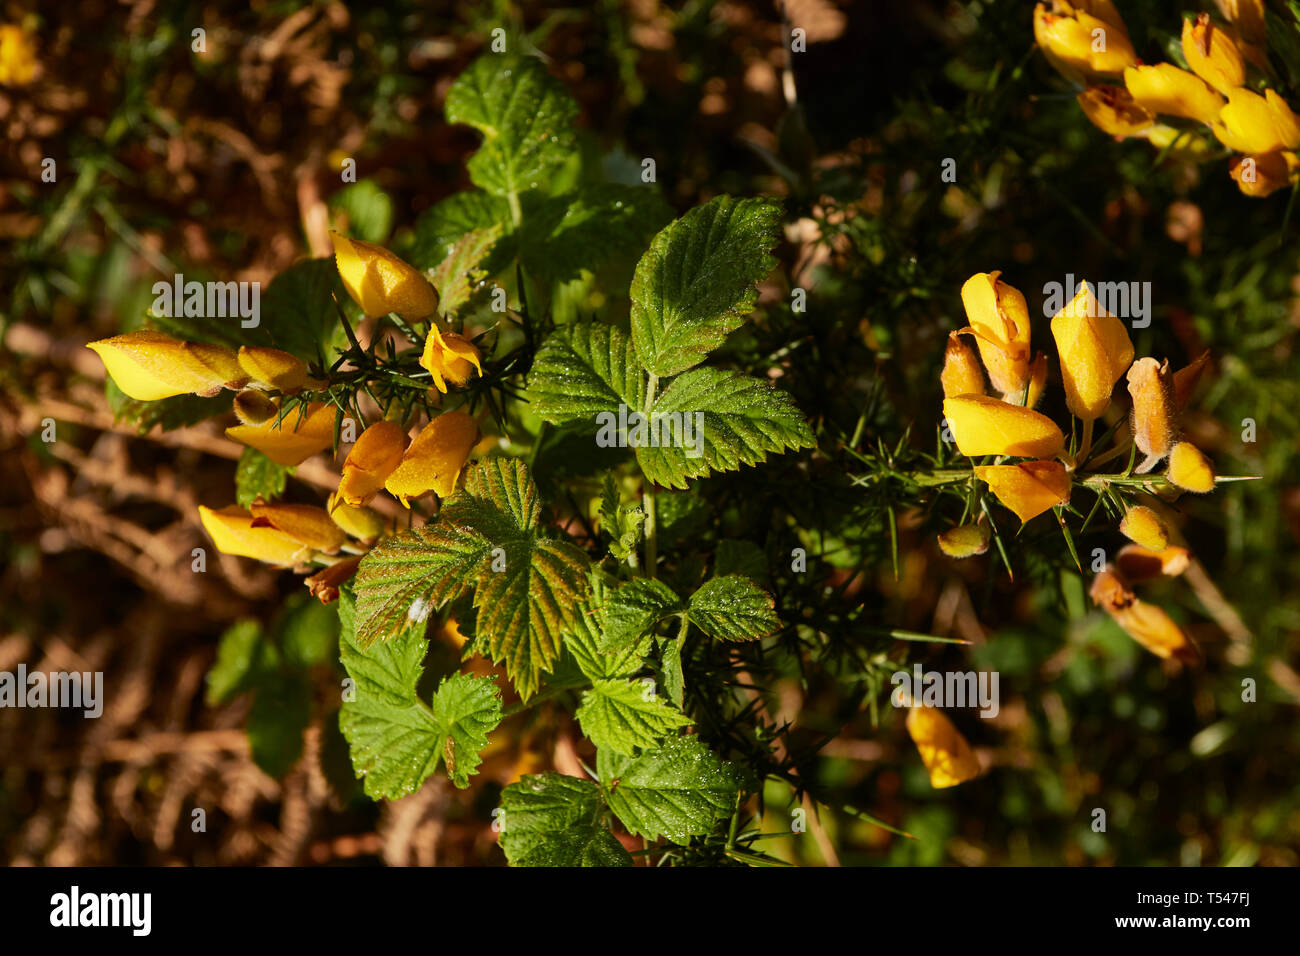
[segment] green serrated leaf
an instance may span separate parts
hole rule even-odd
[[[549,187],[549,181],[566,165],[577,141],[573,126],[578,108],[563,86],[548,73],[540,60],[529,57],[488,54],[479,58],[453,83],[446,100],[445,110],[448,123],[463,123],[477,128],[485,137],[480,148],[467,164],[471,180],[479,187],[497,196],[516,196],[529,190]]]
[[[781,212],[779,203],[768,199],[738,199],[724,195],[692,210],[659,232],[638,264],[631,288],[631,327],[633,340],[645,369],[659,376],[675,375],[698,364],[711,351],[721,345],[729,333],[740,326],[757,301],[756,283],[766,277],[777,264],[770,251],[776,242]]]
[[[500,844],[511,866],[631,866],[631,857],[609,830],[599,822],[601,807],[599,788],[592,782],[555,773],[527,776],[503,790],[499,818],[502,825]]]
[[[762,548],[749,541],[737,539],[724,539],[719,541],[714,563],[714,574],[718,576],[733,574],[741,574],[757,581],[765,580],[768,573],[766,556]]]
[[[629,758],[601,751],[600,770],[610,808],[631,834],[653,839],[665,837],[683,845],[692,837],[710,833],[717,822],[730,816],[743,783],[740,771],[733,765],[715,756],[694,736],[668,738],[662,748]]]
[[[259,768],[273,778],[280,779],[288,773],[301,755],[303,746],[303,734],[310,720],[311,708],[311,687],[304,679],[287,677],[277,677],[264,680],[257,688],[246,724],[252,758]]]
[[[714,639],[737,641],[761,639],[780,629],[781,623],[774,611],[774,599],[748,578],[740,575],[728,575],[707,580],[690,598],[687,612],[691,622]]]
[[[482,651],[505,667],[520,696],[526,699],[538,688],[542,673],[551,668],[559,657],[562,627],[585,590],[588,561],[584,553],[571,544],[544,536],[539,495],[524,463],[511,459],[490,459],[471,469],[464,490],[446,500],[436,523],[392,537],[373,550],[360,564],[357,580],[358,637],[363,646],[394,633],[408,620],[422,619],[470,587],[474,588],[475,629]]]
[[[313,359],[329,342],[338,323],[338,313],[331,294],[337,290],[342,296],[341,285],[333,258],[322,258],[300,262],[276,276],[262,293],[258,328],[247,330],[245,344],[261,344],[287,351],[303,360]]]
[[[814,447],[815,441],[808,424],[789,395],[762,381],[736,372],[707,368],[694,369],[674,379],[656,402],[650,419],[661,421],[651,432],[678,436],[674,441],[640,445],[635,454],[646,478],[667,487],[687,488],[687,479],[701,477],[713,471],[729,471],[764,461],[768,453]],[[669,429],[661,422],[679,422]],[[689,424],[691,442],[685,440]]]
[[[270,501],[282,495],[285,489],[286,479],[290,469],[273,461],[260,451],[251,447],[246,447],[241,454],[235,474],[236,500],[240,507],[247,508],[259,497]]]
[[[621,680],[595,680],[591,690],[585,692],[576,713],[583,732],[598,748],[606,748],[620,754],[633,754],[636,750],[654,747],[669,731],[692,724],[691,720],[657,695],[652,680],[641,681]]]
[[[646,381],[629,337],[618,328],[598,322],[576,322],[552,333],[539,350],[528,378],[528,397],[535,411],[544,419],[552,423],[589,422],[595,429],[597,413],[606,412],[618,415],[620,402],[635,411],[644,407]]]
[[[682,599],[662,580],[638,577],[609,592],[603,607],[603,631],[601,637],[601,648],[607,650],[622,648],[636,642],[661,621],[686,609]]]
[[[610,553],[619,561],[627,559],[636,549],[641,537],[641,529],[646,517],[644,512],[640,507],[622,504],[617,483],[612,473],[605,473],[602,485],[600,512],[601,530],[610,537]]]
[[[599,599],[594,594],[575,606],[570,626],[565,629],[565,646],[573,656],[581,672],[589,679],[598,680],[632,676],[642,668],[651,640],[649,636],[639,642],[632,642],[616,650],[604,650],[601,646],[601,632],[604,620],[603,610],[597,603]]]
[[[502,713],[500,692],[493,678],[460,674],[444,679],[434,695],[431,709],[442,736],[442,757],[449,777],[458,788],[466,788],[481,762],[480,752],[488,745],[488,733],[500,723]]]
[[[232,624],[223,634],[219,642],[216,659],[206,678],[205,701],[210,707],[225,702],[249,688],[259,674],[274,672],[278,666],[274,646],[264,640],[260,623],[254,619],[244,619]]]
[[[501,223],[474,229],[464,235],[453,244],[450,252],[429,275],[430,280],[439,294],[439,310],[444,314],[454,314],[469,302],[478,284],[488,273],[481,265],[490,255],[503,230]]]
[[[477,190],[469,190],[456,193],[440,201],[420,215],[413,228],[414,237],[407,253],[408,261],[420,269],[428,269],[438,266],[451,254],[456,243],[469,232],[508,223],[510,219],[509,204],[502,198]]]

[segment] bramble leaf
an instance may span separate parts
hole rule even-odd
[[[638,264],[631,288],[631,334],[641,360],[647,370],[662,377],[678,374],[698,364],[711,351],[721,345],[729,333],[740,326],[757,301],[756,283],[766,277],[777,264],[770,251],[776,242],[780,216],[780,204],[768,199],[738,199],[724,195],[693,209],[658,233]]]
[[[644,475],[656,484],[685,489],[689,478],[699,478],[713,471],[729,471],[764,461],[768,453],[815,447],[813,433],[790,396],[763,381],[730,371],[706,367],[694,369],[674,379],[656,401],[650,420],[659,419],[658,434],[668,430],[666,422],[681,422],[672,426],[673,441],[642,445],[635,451]],[[685,441],[689,421],[691,442]]]
[[[774,599],[746,576],[726,575],[709,579],[691,595],[687,612],[689,620],[712,638],[731,641],[754,640],[768,636],[780,629],[781,623],[774,611]]]
[[[469,232],[508,222],[510,217],[509,205],[504,199],[478,190],[468,190],[453,194],[437,203],[421,214],[414,225],[414,239],[408,254],[410,262],[418,268],[427,269],[438,266],[451,254],[456,243]]]
[[[248,508],[259,496],[269,501],[279,497],[284,492],[288,468],[278,464],[261,452],[251,447],[245,447],[238,462],[235,476],[236,492],[236,502],[240,507]]]
[[[453,314],[462,308],[471,298],[478,284],[488,273],[483,264],[490,256],[496,243],[502,235],[503,227],[500,223],[490,226],[471,230],[454,243],[450,252],[431,272],[429,278],[439,295],[439,311],[445,314]]]
[[[576,713],[583,732],[598,748],[605,748],[620,754],[631,754],[637,750],[652,747],[670,731],[691,724],[691,720],[655,694],[652,681],[595,680],[591,690],[585,692]]]
[[[599,820],[602,808],[599,789],[593,782],[556,773],[527,776],[504,789],[501,800],[503,830],[499,842],[512,866],[631,866],[631,857],[609,830]]]
[[[603,628],[600,647],[604,650],[619,649],[635,642],[661,621],[684,610],[685,606],[680,597],[662,580],[638,577],[608,592],[603,609]]]
[[[551,423],[590,422],[595,427],[595,416],[601,412],[617,414],[620,403],[638,411],[644,406],[646,381],[630,338],[621,329],[598,322],[582,321],[558,329],[548,337],[536,357],[528,379],[528,398],[537,414]]]

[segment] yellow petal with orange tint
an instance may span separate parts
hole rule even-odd
[[[929,774],[931,785],[937,789],[951,787],[979,776],[980,765],[970,745],[943,712],[933,707],[913,706],[909,710],[906,722],[907,729]]]
[[[244,424],[226,429],[226,436],[261,451],[278,464],[285,466],[295,466],[313,455],[332,447],[336,414],[334,407],[323,403],[312,403],[301,416],[299,407],[291,409],[281,418],[272,417],[259,425]]]
[[[1081,283],[1074,299],[1052,319],[1051,330],[1057,345],[1068,409],[1078,418],[1088,420],[1099,418],[1109,403],[1114,385],[1133,361],[1134,350],[1126,329],[1121,321],[1101,307],[1088,283]]]
[[[141,330],[90,343],[86,346],[96,352],[104,363],[107,372],[122,392],[139,401],[151,401],[188,393],[214,395],[226,386],[239,387],[247,378],[233,351],[216,345],[185,342],[152,330]]]
[[[258,501],[249,507],[253,527],[272,527],[311,549],[331,553],[336,552],[347,540],[346,534],[332,519],[326,510],[316,506],[299,504],[267,503]]]
[[[953,437],[962,454],[973,457],[991,454],[1024,457],[1049,457],[1059,454],[1064,448],[1064,435],[1051,419],[1033,410],[981,395],[965,395],[945,399],[942,407]]]
[[[976,477],[986,483],[1000,502],[1019,517],[1023,523],[1056,506],[1068,503],[1071,489],[1071,477],[1062,464],[1055,461],[1032,461],[1011,465],[975,466]]]
[[[1207,493],[1213,490],[1215,485],[1215,476],[1212,464],[1206,456],[1193,445],[1187,442],[1181,442],[1173,446],[1170,453],[1166,477],[1175,485],[1183,490],[1199,493]]]
[[[472,417],[462,411],[445,412],[435,418],[420,432],[407,450],[402,461],[386,482],[385,488],[408,509],[410,500],[432,491],[440,497],[448,497],[455,489],[457,479],[478,437],[477,424]]]
[[[438,307],[438,296],[433,286],[421,272],[381,246],[331,233],[337,267],[346,290],[367,316],[372,317],[395,313],[410,321],[419,321],[435,313]]]
[[[350,506],[359,507],[366,504],[383,488],[386,481],[400,463],[409,442],[407,431],[394,423],[382,420],[367,427],[351,449],[343,465],[342,475],[338,488],[338,496]]]
[[[272,527],[254,527],[252,514],[236,506],[215,510],[200,506],[199,511],[202,524],[219,551],[227,554],[251,557],[269,563],[288,566],[296,563],[308,550],[297,540]]]

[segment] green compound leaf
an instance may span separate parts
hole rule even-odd
[[[365,792],[373,799],[397,799],[416,790],[437,768],[440,760],[444,760],[449,778],[463,789],[480,763],[479,753],[487,743],[487,733],[497,726],[502,716],[499,691],[491,678],[457,674],[442,681],[429,707],[415,693],[428,644],[421,626],[408,627],[392,639],[365,651],[355,641],[355,615],[352,597],[345,592],[340,595],[341,659],[352,683],[350,700],[346,696],[339,715],[340,729],[348,742],[355,773],[364,779]]]
[[[737,767],[711,754],[696,736],[669,738],[662,748],[632,757],[621,756],[602,751],[599,762],[602,781],[607,789],[609,806],[631,834],[653,839],[666,837],[676,843],[685,844],[691,837],[710,833],[717,822],[729,816],[744,785],[743,776]]]
[[[532,189],[545,188],[568,161],[577,144],[573,124],[578,108],[563,86],[551,76],[536,58],[490,54],[480,57],[455,81],[447,96],[445,110],[448,123],[464,123],[477,129],[485,136],[481,148],[468,162],[469,177],[477,186],[497,196],[516,196]]]
[[[504,666],[520,695],[526,700],[539,686],[542,673],[552,668],[560,654],[562,628],[585,591],[588,560],[583,552],[569,543],[543,536],[548,532],[540,523],[541,505],[537,490],[523,462],[491,458],[470,471],[464,490],[446,500],[436,523],[388,539],[361,562],[357,578],[358,637],[363,646],[394,633],[407,621],[423,620],[430,611],[474,587],[475,630],[484,653]]]
[[[236,500],[240,507],[247,508],[259,497],[269,501],[279,497],[284,492],[288,468],[278,464],[261,452],[251,447],[246,447],[242,453],[238,462],[235,476],[236,490]]]
[[[583,732],[598,748],[607,749],[619,754],[633,754],[636,750],[654,747],[668,732],[694,723],[656,694],[653,681],[620,680],[595,680],[591,690],[585,692],[576,713]]]
[[[648,432],[659,437],[658,445],[642,444],[635,451],[644,475],[656,484],[685,489],[689,478],[698,478],[715,471],[730,471],[765,461],[767,453],[815,447],[812,431],[790,396],[763,381],[734,372],[705,367],[693,370],[675,378],[655,403]]]
[[[737,641],[757,640],[772,634],[780,629],[781,623],[774,611],[774,599],[746,576],[726,575],[708,580],[691,596],[687,612],[690,621],[711,637],[722,640]]]
[[[757,285],[777,264],[770,251],[776,242],[781,212],[778,202],[766,199],[739,199],[723,196],[693,209],[658,233],[637,266],[631,289],[631,327],[633,340],[646,370],[660,376],[672,376],[696,365],[742,323],[757,301]]]
[[[504,789],[498,818],[502,825],[500,844],[511,866],[632,866],[631,857],[615,837],[599,820],[602,809],[599,787],[592,782],[555,773],[528,776]]]
[[[588,422],[595,428],[597,414],[608,411],[617,416],[620,403],[635,411],[644,407],[646,382],[630,338],[618,328],[596,322],[576,322],[558,330],[549,336],[538,353],[528,379],[528,397],[538,415],[551,423]]]

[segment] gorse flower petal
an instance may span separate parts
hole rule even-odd
[[[104,363],[108,373],[123,392],[137,401],[151,401],[188,393],[212,396],[226,387],[239,388],[248,378],[232,350],[211,344],[183,342],[156,331],[141,330],[90,343],[86,346],[96,352]]]
[[[340,587],[354,576],[358,569],[362,556],[357,555],[337,561],[303,580],[311,594],[323,604],[328,604],[338,600]]]
[[[313,403],[304,410],[297,408],[290,409],[282,418],[272,417],[259,424],[245,424],[225,429],[229,438],[261,451],[278,464],[285,466],[297,465],[313,455],[332,447],[336,415],[334,407],[323,403]]]
[[[1181,489],[1197,493],[1208,493],[1214,489],[1215,481],[1213,466],[1205,455],[1193,445],[1187,442],[1181,442],[1174,445],[1169,455],[1169,461],[1166,476],[1168,480]]]
[[[1296,153],[1288,151],[1276,151],[1252,156],[1236,157],[1230,162],[1229,175],[1237,184],[1242,193],[1248,196],[1262,198],[1282,189],[1292,187],[1300,178],[1300,159]]]
[[[307,381],[308,370],[306,365],[290,353],[275,348],[245,346],[240,348],[238,355],[239,364],[248,375],[254,380],[281,391],[289,392],[301,389]]]
[[[1031,461],[1012,465],[975,466],[976,477],[986,483],[1000,502],[1019,517],[1023,523],[1056,506],[1068,503],[1071,489],[1071,477],[1062,464],[1055,461]]]
[[[259,501],[253,503],[249,509],[253,528],[272,527],[305,546],[318,551],[334,553],[346,542],[347,537],[342,528],[337,525],[326,510],[312,505],[269,503]]]
[[[954,786],[979,775],[980,765],[970,745],[945,714],[936,708],[920,706],[909,707],[906,723],[907,729],[929,774],[931,785],[937,789]]]
[[[1185,548],[1170,545],[1161,550],[1152,550],[1135,543],[1126,545],[1116,555],[1116,567],[1125,580],[1135,583],[1161,576],[1175,577],[1182,574],[1190,564],[1190,552]]]
[[[1111,85],[1090,86],[1076,97],[1085,114],[1094,125],[1113,136],[1124,137],[1135,135],[1153,126],[1157,120],[1155,114],[1137,103],[1127,89]]]
[[[478,427],[474,419],[464,412],[452,411],[437,416],[420,432],[407,450],[400,464],[387,480],[384,487],[408,509],[410,500],[433,490],[439,497],[448,497],[455,489],[457,479],[478,437]]]
[[[1119,531],[1132,541],[1154,552],[1162,552],[1168,546],[1168,529],[1164,522],[1155,511],[1148,507],[1139,505],[1129,508],[1121,520]]]
[[[438,306],[438,296],[432,285],[421,272],[381,246],[331,233],[338,270],[347,292],[369,318],[394,313],[409,321],[418,321],[436,313]]]
[[[1136,103],[1150,112],[1188,118],[1212,125],[1218,118],[1224,103],[1222,97],[1199,77],[1172,64],[1163,63],[1158,65],[1128,67],[1124,72],[1125,85]]]
[[[381,515],[369,507],[355,507],[342,502],[336,493],[330,498],[328,507],[329,515],[336,524],[351,537],[363,542],[368,542],[378,538],[388,526]]]
[[[1126,67],[1136,63],[1136,56],[1125,27],[1113,5],[1107,0],[1082,0],[1073,4],[1060,0],[1053,0],[1050,12],[1047,4],[1038,3],[1034,12],[1034,28],[1036,41],[1053,67],[1069,80],[1081,84],[1088,80],[1117,75]]]
[[[300,541],[269,525],[255,526],[253,517],[249,512],[236,506],[215,510],[200,506],[199,511],[202,524],[220,552],[227,554],[250,557],[273,564],[288,566],[295,564],[309,551]]]
[[[1096,576],[1090,589],[1090,595],[1094,603],[1106,611],[1129,636],[1152,653],[1162,658],[1174,657],[1189,663],[1197,661],[1200,657],[1196,647],[1172,619],[1160,607],[1143,602],[1134,595],[1114,572],[1108,568]]]
[[[446,394],[448,383],[459,386],[468,382],[475,370],[482,374],[478,349],[465,337],[456,333],[442,333],[434,324],[430,328],[419,364],[430,372],[439,391]]]
[[[974,352],[965,344],[956,332],[948,336],[943,368],[941,374],[941,383],[945,397],[954,397],[958,395],[973,394],[983,395],[985,391],[984,376]]]
[[[383,488],[386,481],[401,462],[409,441],[406,431],[394,423],[381,420],[367,427],[351,449],[343,465],[338,494],[341,500],[354,507],[365,505]]]
[[[276,401],[259,389],[245,389],[236,394],[233,404],[233,410],[236,416],[243,425],[261,425],[278,414],[279,407]]]
[[[938,544],[942,552],[947,556],[960,559],[985,553],[988,549],[990,538],[989,530],[982,525],[972,524],[952,528],[938,535]]]
[[[1149,356],[1134,362],[1127,372],[1128,389],[1132,400],[1131,430],[1136,446],[1147,458],[1136,471],[1145,474],[1168,453],[1174,442],[1177,430],[1177,407],[1172,376],[1167,359],[1161,364]]]
[[[1109,404],[1113,387],[1132,362],[1134,350],[1126,329],[1120,320],[1103,309],[1086,283],[1082,283],[1073,301],[1065,306],[1051,321],[1051,330],[1059,351],[1062,379],[1070,412],[1081,420],[1097,419]]]
[[[1300,149],[1300,120],[1280,96],[1272,90],[1266,90],[1264,97],[1245,89],[1235,89],[1228,94],[1228,104],[1223,107],[1213,128],[1215,134],[1222,143],[1235,151],[1247,154],[1264,154],[1276,151]]]
[[[975,341],[992,385],[1004,398],[1020,400],[1029,379],[1030,327],[1027,307],[1023,294],[1009,284],[999,281],[1000,272],[975,274],[963,285],[961,296]]]
[[[1245,84],[1245,66],[1241,52],[1232,38],[1220,28],[1212,24],[1208,14],[1202,13],[1193,20],[1189,18],[1184,20],[1181,42],[1183,54],[1191,70],[1217,90],[1225,94]]]
[[[962,454],[971,457],[993,454],[1023,457],[1052,457],[1064,450],[1065,439],[1061,431],[1051,419],[1028,408],[977,395],[965,395],[944,399],[943,410],[954,440]]]

